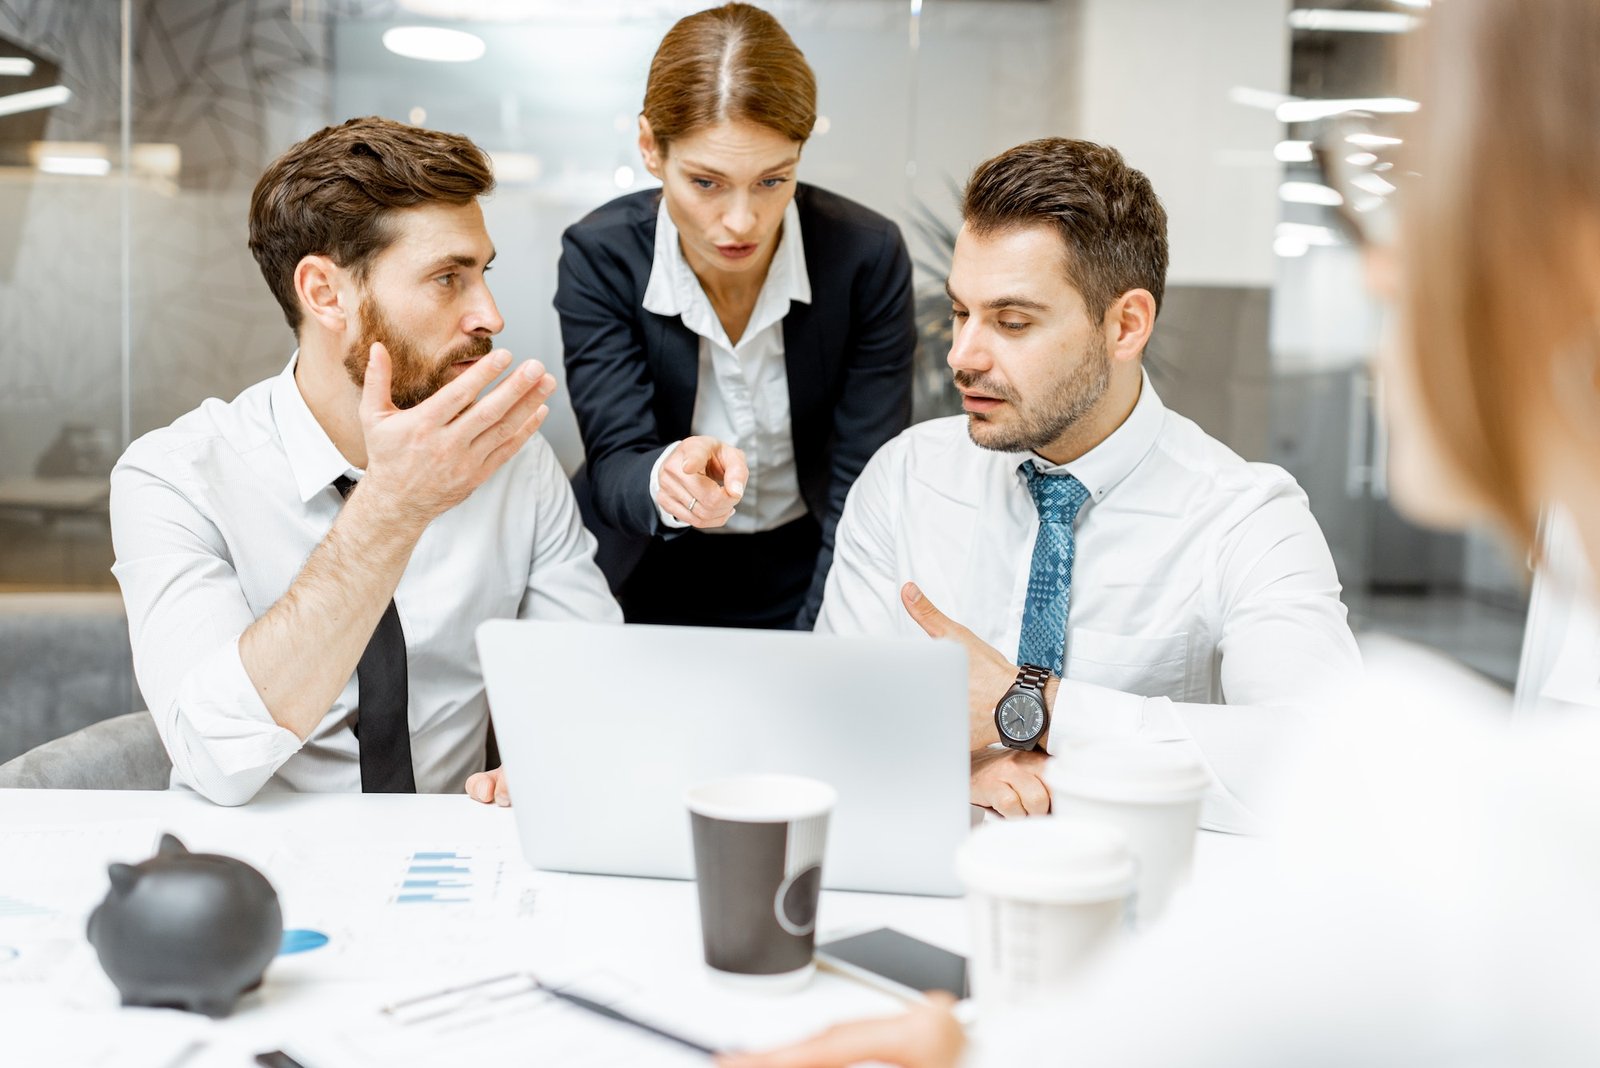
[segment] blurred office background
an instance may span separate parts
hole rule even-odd
[[[248,196],[263,166],[292,142],[330,122],[369,112],[467,134],[493,154],[501,184],[485,211],[500,254],[491,280],[507,323],[504,344],[559,368],[559,334],[551,305],[561,229],[601,202],[648,184],[634,142],[648,58],[668,25],[705,2],[636,0],[0,0],[0,593],[113,590],[105,477],[126,442],[214,396],[226,398],[283,367],[294,343],[245,246]],[[1171,215],[1172,267],[1150,367],[1165,400],[1250,459],[1281,463],[1299,478],[1332,545],[1355,623],[1426,641],[1507,685],[1515,673],[1526,606],[1523,571],[1484,535],[1439,535],[1410,526],[1388,503],[1368,360],[1381,333],[1380,313],[1361,288],[1358,255],[1337,229],[1293,102],[1394,96],[1389,51],[1426,8],[1423,0],[772,0],[819,75],[821,116],[800,174],[897,218],[917,259],[924,347],[916,400],[919,418],[956,410],[944,369],[942,284],[957,187],[975,163],[1022,140],[1054,133],[1108,141],[1149,174]],[[573,418],[559,398],[545,432],[570,470],[582,458]],[[385,45],[386,32],[403,26],[452,30],[394,47],[456,51],[450,61],[402,55]]]

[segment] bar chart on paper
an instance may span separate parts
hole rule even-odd
[[[412,909],[432,907],[441,908],[481,906],[500,898],[505,874],[506,852],[498,849],[480,850],[421,849],[408,852],[394,887],[391,904]]]

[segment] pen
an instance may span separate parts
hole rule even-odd
[[[424,1004],[453,995],[468,994],[515,979],[528,983],[533,989],[604,1018],[633,1027],[655,1036],[708,1056],[715,1056],[717,1051],[693,1040],[641,1020],[611,1007],[561,988],[547,985],[529,972],[506,974],[391,1003],[381,1010],[388,1015],[406,1014]],[[419,1017],[413,1016],[410,1022],[431,1018],[452,1011],[445,1008]]]
[[[558,988],[546,986],[530,974],[531,979],[538,989],[552,996],[596,1014],[620,1023],[626,1024],[708,1056],[715,1056],[717,1051],[685,1037],[665,1030],[602,1004]]]

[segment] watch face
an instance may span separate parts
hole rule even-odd
[[[1004,699],[999,708],[999,726],[1006,736],[1016,741],[1027,741],[1037,736],[1043,730],[1044,710],[1042,703],[1032,695],[1016,692]]]

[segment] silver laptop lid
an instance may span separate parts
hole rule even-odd
[[[496,620],[478,627],[477,642],[524,853],[534,866],[555,870],[636,876],[693,878],[685,789],[697,781],[744,772],[783,772],[816,777],[834,786],[840,797],[829,827],[823,882],[831,888],[926,894],[959,894],[953,854],[969,829],[966,657],[959,645],[922,638],[852,638],[775,631]]]

